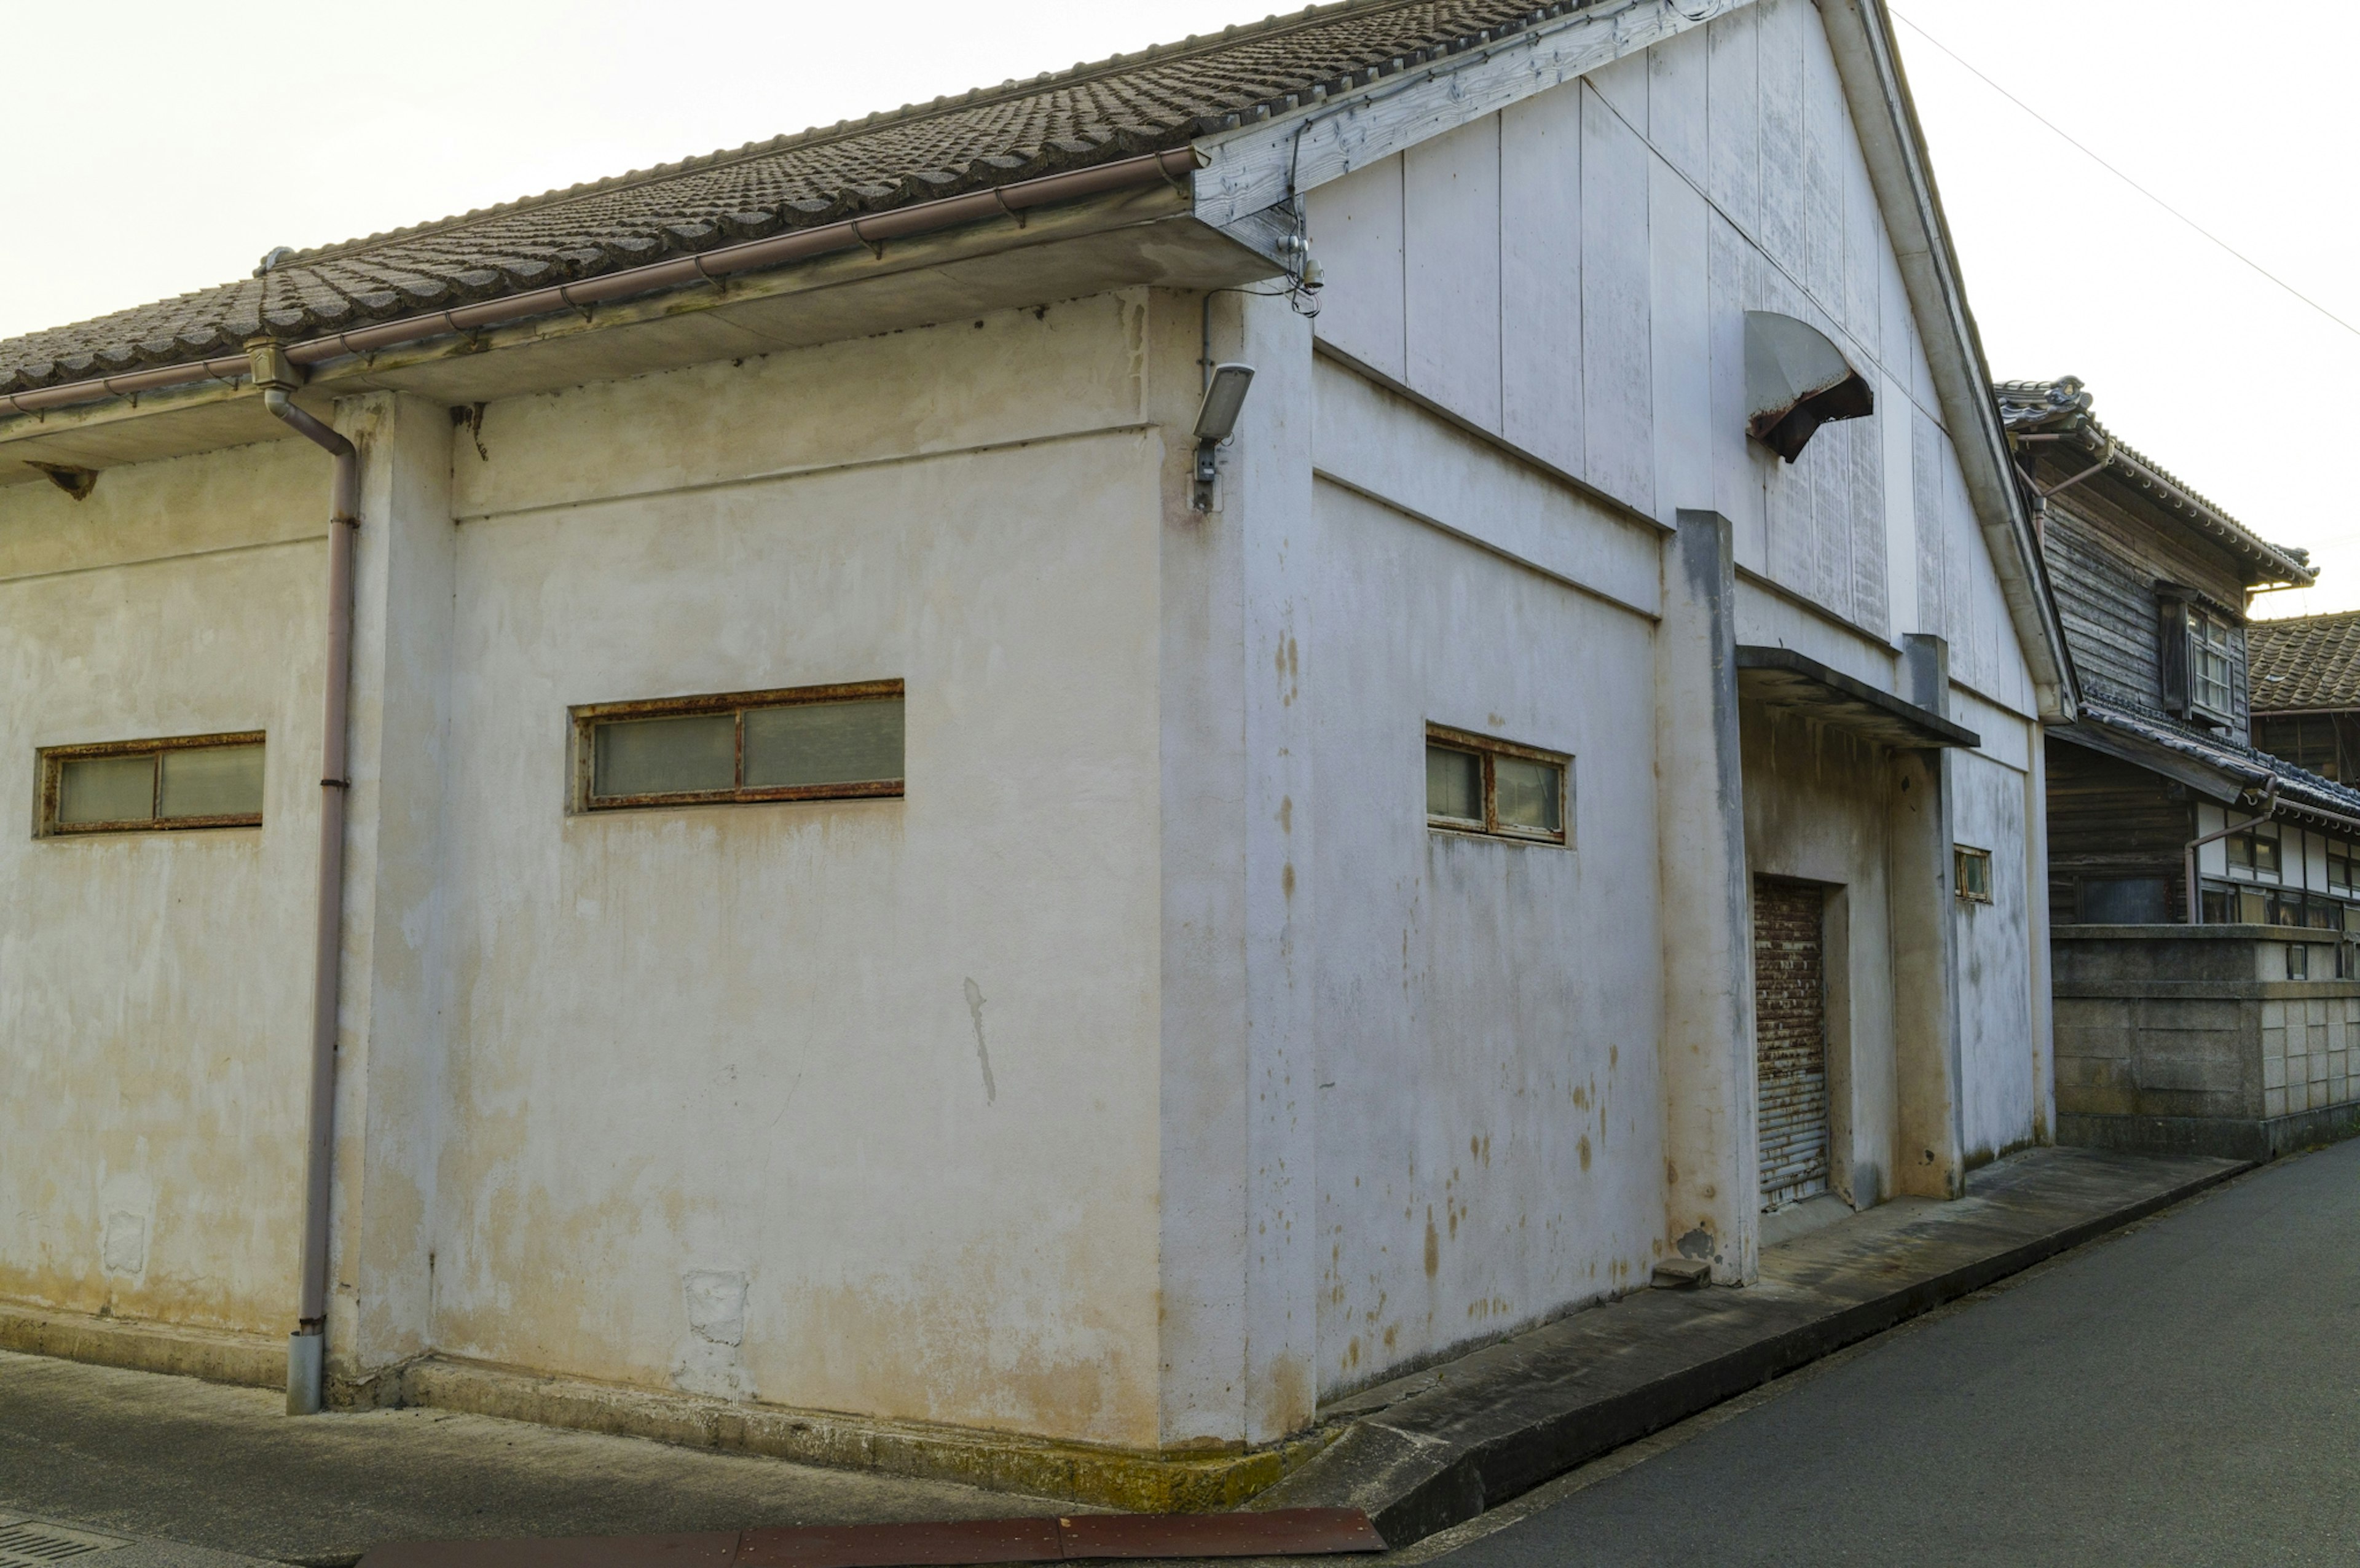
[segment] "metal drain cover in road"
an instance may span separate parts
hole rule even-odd
[[[130,1544],[126,1541],[30,1520],[0,1523],[0,1568],[39,1568]]]

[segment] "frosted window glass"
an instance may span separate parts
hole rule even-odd
[[[1430,746],[1426,751],[1427,814],[1433,817],[1480,822],[1484,816],[1481,800],[1481,759],[1474,754]]]
[[[1499,756],[1493,761],[1495,795],[1500,826],[1552,833],[1561,832],[1560,770],[1556,765]]]
[[[58,821],[64,825],[151,820],[154,814],[155,758],[153,755],[70,759],[60,763]]]
[[[230,816],[259,816],[264,806],[264,746],[257,745],[168,751],[160,755],[161,779],[160,817],[170,819]]]
[[[725,713],[604,723],[595,728],[593,794],[606,798],[732,789],[736,783],[735,715]]]
[[[904,702],[897,699],[815,703],[751,710],[745,713],[746,788],[756,789],[878,782],[901,779],[904,767]]]

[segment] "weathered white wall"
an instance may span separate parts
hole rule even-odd
[[[1999,848],[2003,879],[2026,864],[2025,757],[2036,693],[1963,479],[1825,32],[1809,0],[1765,0],[1313,191],[1310,228],[1328,278],[1317,332],[1330,350],[1530,459],[1668,525],[1682,508],[1717,510],[1732,520],[1739,572],[1738,641],[1788,647],[1890,691],[1901,690],[1901,637],[1926,631],[1949,642],[1954,705],[1997,758],[1964,768],[1960,831]],[[1969,1158],[2024,1142],[2045,1122],[2046,1009],[2036,1004],[2044,932],[2013,896],[1961,921],[1962,1063]],[[1875,388],[1874,416],[1823,428],[1793,466],[1743,437],[1743,312],[1785,311],[1827,332]],[[1790,758],[1748,825],[1775,836],[1749,852],[1765,870],[1818,836],[1882,830],[1835,793],[1796,792]],[[1853,922],[1854,942],[1883,941],[1878,922]],[[1748,788],[1775,750],[1748,751]],[[1863,1120],[1863,1149],[1886,1137]],[[1856,969],[1887,967],[1863,948]]]
[[[279,1331],[291,1316],[298,1244],[316,835],[323,467],[292,446],[275,444],[110,470],[82,503],[43,484],[0,491],[0,1298],[58,1308],[236,1330]],[[266,732],[267,800],[261,828],[35,838],[36,749],[45,746],[253,730]]]
[[[1049,311],[495,405],[484,422],[486,459],[461,446],[448,837],[453,1000],[438,1207],[433,1338],[447,1352],[547,1369],[800,1405],[1151,1446],[1158,1440],[1157,1171],[1157,578],[1161,441],[1139,429],[1141,301],[1112,297]],[[565,815],[569,704],[887,678],[908,683],[907,799]]]
[[[1660,1025],[1655,880],[1652,612],[1660,590],[1656,534],[1336,366],[1318,367],[1316,636],[1305,653],[1314,725],[1318,1008],[1319,1367],[1323,1393],[1373,1380],[1386,1369],[1644,1281],[1661,1244],[1661,1116],[1655,1053]],[[1424,738],[1428,721],[1573,755],[1572,848],[1519,844],[1432,832],[1425,825]]]
[[[1311,192],[1311,231],[1328,277],[1319,340],[1458,417],[1668,525],[1680,508],[1715,509],[1733,519],[1739,567],[1882,643],[1918,630],[1947,637],[1956,681],[2023,714],[2034,711],[2030,681],[1967,495],[1824,31],[1810,0],[1764,0]],[[1872,418],[1823,428],[1791,467],[1744,438],[1743,315],[1747,309],[1788,312],[1828,332],[1871,381],[1879,405]]]

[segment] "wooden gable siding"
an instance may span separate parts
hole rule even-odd
[[[1933,390],[1933,379],[1826,34],[1810,0],[1763,0],[1310,191],[1310,234],[1328,278],[1315,328],[1320,343],[1527,454],[1667,525],[1682,507],[1713,508],[1732,517],[1738,564],[1884,642],[1920,630],[1946,637],[1955,680],[2015,713],[2034,712],[2033,683]],[[1743,313],[1752,309],[1789,313],[1827,332],[1875,386],[1875,414],[1823,428],[1792,466],[1743,437]]]
[[[2183,850],[2195,834],[2193,808],[2185,789],[2147,770],[2055,738],[2046,746],[2048,831],[2051,921],[2061,924],[2078,920],[2077,888],[2082,877],[2162,877],[2166,882],[2169,916],[2174,923],[2186,918]]]
[[[2052,499],[2044,542],[2053,592],[2077,670],[2094,693],[2114,694],[2154,709],[2165,706],[2164,682],[2159,656],[2158,583],[2191,587],[2232,612],[2242,612],[2245,586],[2232,559],[2146,522],[2098,489],[2077,487]],[[2232,639],[2233,735],[2245,739],[2250,720],[2245,634],[2241,620]],[[2053,484],[2056,478],[2043,463],[2043,481]]]

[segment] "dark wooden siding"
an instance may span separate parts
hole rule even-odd
[[[2169,920],[2185,920],[2182,850],[2195,833],[2193,806],[2185,789],[2143,768],[2105,757],[2067,741],[2051,739],[2046,746],[2051,920],[2061,924],[2079,920],[2078,886],[2084,877],[2111,879],[2158,876],[2165,880]]]
[[[2140,514],[2112,496],[2108,480],[2102,479],[2062,492],[2051,503],[2043,543],[2053,590],[2077,672],[2090,690],[2154,708],[2168,708],[2158,654],[2158,606],[2155,585],[2163,581],[2193,589],[2241,619],[2245,584],[2234,561],[2225,553],[2141,519]],[[2249,724],[2246,657],[2242,625],[2233,639],[2232,718],[2234,738],[2245,740]],[[2066,475],[2051,473],[2045,459],[2040,476],[2049,484]]]

